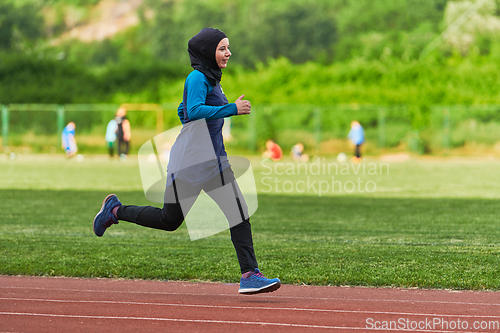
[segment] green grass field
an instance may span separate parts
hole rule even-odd
[[[259,194],[259,208],[251,220],[257,257],[264,273],[290,284],[381,286],[465,289],[500,289],[500,229],[498,213],[500,194],[500,160],[422,159],[398,163],[368,159],[364,165],[337,165],[334,160],[314,160],[302,166],[286,161],[279,163],[261,163],[260,159],[252,158],[252,164]],[[124,222],[110,228],[101,239],[93,234],[91,223],[105,196],[114,191],[124,204],[149,204],[143,193],[137,161],[132,158],[124,162],[110,161],[104,156],[86,156],[85,161],[66,160],[60,155],[28,155],[10,161],[3,154],[0,158],[0,274],[19,275],[95,277],[239,282],[239,269],[228,231],[197,241],[190,241],[185,225],[175,232],[156,231]]]

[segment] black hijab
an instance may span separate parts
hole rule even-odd
[[[214,86],[221,80],[222,73],[221,70],[217,64],[215,57],[216,50],[219,43],[222,39],[227,37],[222,31],[212,28],[204,28],[199,33],[189,40],[188,45],[188,50],[192,68],[201,72],[205,75]]]

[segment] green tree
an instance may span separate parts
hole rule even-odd
[[[37,6],[29,3],[18,6],[8,2],[2,2],[0,5],[0,50],[9,51],[17,48],[21,48],[22,44],[26,42],[33,42],[39,38],[42,37],[44,29],[44,21],[38,10]]]
[[[253,64],[257,61],[265,62],[269,58],[276,59],[283,56],[295,63],[302,63],[308,61],[330,61],[332,57],[332,47],[337,39],[337,30],[335,18],[331,10],[319,3],[296,1],[279,2],[275,1],[254,1],[256,10],[249,12],[247,27],[238,37],[241,41],[242,53],[241,61],[245,64]]]
[[[433,28],[436,29],[438,28],[439,24],[442,20],[443,16],[448,0],[407,0],[407,8],[408,28],[410,31],[417,28],[423,24],[428,23],[432,24]]]
[[[160,59],[177,62],[184,62],[189,60],[186,50],[188,40],[200,30],[206,27],[212,27],[222,29],[229,37],[234,56],[232,61],[248,66],[252,66],[259,62],[266,62],[268,58],[276,58],[284,56],[297,63],[313,60],[327,60],[332,58],[332,45],[336,40],[337,35],[334,16],[330,10],[324,5],[294,0],[280,1],[275,1],[252,0],[237,2],[226,0],[217,0],[208,2],[195,0],[173,1],[148,0],[147,5],[154,9],[156,14],[154,20],[149,27],[152,42],[153,53]]]

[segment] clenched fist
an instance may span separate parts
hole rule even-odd
[[[246,114],[250,114],[251,105],[250,101],[246,100],[243,100],[244,95],[241,95],[235,102],[238,111],[238,115]]]

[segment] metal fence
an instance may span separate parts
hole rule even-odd
[[[72,104],[66,104],[62,105],[56,104],[11,104],[7,105],[2,105],[1,119],[2,135],[2,143],[4,147],[9,146],[10,118],[11,111],[30,112],[53,112],[56,116],[57,133],[53,133],[59,136],[62,132],[65,125],[66,115],[69,112],[102,112],[115,113],[120,106],[125,107],[129,111],[148,111],[156,113],[156,129],[158,133],[163,132],[164,124],[164,111],[169,110],[176,107],[171,104],[158,105],[160,104]]]
[[[233,117],[232,124],[234,134],[242,137],[248,150],[254,152],[268,139],[295,140],[308,140],[309,146],[318,151],[321,142],[333,138],[346,138],[351,120],[357,120],[364,126],[367,137],[379,148],[395,147],[404,141],[409,150],[422,154],[428,150],[438,150],[445,151],[469,142],[481,142],[487,144],[494,144],[500,141],[500,105],[432,105],[426,114],[427,119],[415,126],[415,114],[411,113],[411,108],[405,105],[366,105],[350,104],[345,105],[318,106],[314,105],[253,105],[250,117]],[[54,119],[56,131],[55,135],[60,136],[65,124],[66,116],[69,112],[101,112],[114,113],[120,105],[115,104],[10,104],[1,106],[2,143],[4,147],[9,146],[10,118],[11,112],[49,112],[55,115]],[[178,125],[177,104],[121,104],[130,111],[147,111],[156,113],[156,130],[159,134],[166,128]]]

